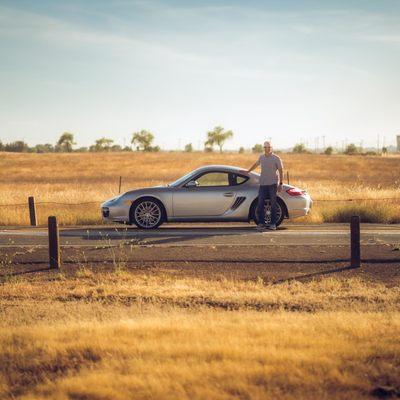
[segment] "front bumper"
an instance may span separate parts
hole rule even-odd
[[[112,222],[129,222],[129,207],[123,205],[121,206],[108,206],[103,204],[101,207],[101,214],[103,222],[109,223]]]

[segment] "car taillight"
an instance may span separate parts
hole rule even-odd
[[[290,196],[300,196],[304,194],[306,192],[297,188],[291,188],[286,191]]]

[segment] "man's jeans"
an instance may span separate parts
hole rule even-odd
[[[266,198],[269,198],[271,207],[271,219],[270,224],[276,224],[277,202],[277,184],[270,185],[260,185],[259,189],[258,204],[258,223],[261,224],[265,223],[265,202]]]

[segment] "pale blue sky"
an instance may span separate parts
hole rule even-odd
[[[400,133],[400,0],[348,1],[174,1],[118,0],[114,1],[0,0],[0,139],[4,142],[23,139],[30,144],[49,142],[54,143],[63,131],[73,132],[80,146],[92,144],[98,137],[107,136],[122,144],[127,143],[132,132],[146,128],[155,134],[157,144],[164,148],[176,148],[190,142],[196,147],[205,140],[206,131],[219,124],[236,134],[226,148],[249,147],[271,136],[276,147],[289,147],[303,138],[314,148],[316,137],[326,136],[326,144],[363,141],[364,146],[376,145],[378,133],[387,145],[395,143],[395,135]]]

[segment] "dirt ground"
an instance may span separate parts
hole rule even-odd
[[[251,246],[247,247],[223,246],[190,246],[168,247],[119,245],[110,247],[76,248],[71,247],[62,249],[62,272],[67,275],[83,267],[89,267],[99,271],[123,267],[134,273],[162,274],[178,277],[193,277],[204,279],[262,280],[266,283],[278,283],[294,279],[302,281],[307,281],[325,276],[347,279],[353,277],[357,277],[367,281],[380,282],[390,287],[400,284],[400,251],[398,247],[390,245],[361,246],[362,262],[361,268],[351,268],[349,258],[350,251],[348,246]],[[34,247],[26,249],[10,247],[2,250],[1,257],[0,279],[4,281],[24,274],[24,278],[33,279],[39,275],[58,273],[48,269],[48,258],[47,247]]]

